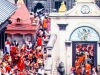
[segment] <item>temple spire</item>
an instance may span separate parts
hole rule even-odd
[[[60,9],[59,7],[59,12],[63,12],[67,11],[67,10],[64,0],[61,4]]]
[[[17,3],[17,4],[22,3],[20,4],[24,4],[24,1],[22,0],[18,0]]]

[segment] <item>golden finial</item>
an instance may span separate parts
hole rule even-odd
[[[24,4],[24,1],[22,0],[18,0],[17,3],[18,4],[19,3]]]
[[[60,9],[59,7],[59,12],[65,12],[67,10],[64,0],[61,4]]]

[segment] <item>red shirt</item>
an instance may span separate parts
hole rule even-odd
[[[24,75],[24,73],[22,72],[20,72],[19,75]]]
[[[8,41],[5,43],[10,45],[10,42]]]
[[[43,38],[39,37],[38,36],[37,41],[38,46],[42,46],[42,39]]]
[[[11,68],[8,64],[6,67],[5,65],[6,72],[10,71],[11,69]]]

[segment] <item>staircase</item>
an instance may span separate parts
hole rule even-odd
[[[57,68],[59,64],[58,64],[59,62],[59,58],[57,57],[55,61],[53,61],[55,62],[51,64],[53,64],[52,71],[52,75],[58,75],[58,73]]]

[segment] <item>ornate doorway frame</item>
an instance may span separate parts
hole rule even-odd
[[[94,46],[94,62],[93,60],[94,66],[97,66],[97,41],[92,41],[94,42],[90,41],[73,41],[72,44],[72,66],[75,66],[76,53],[76,44],[93,44]]]

